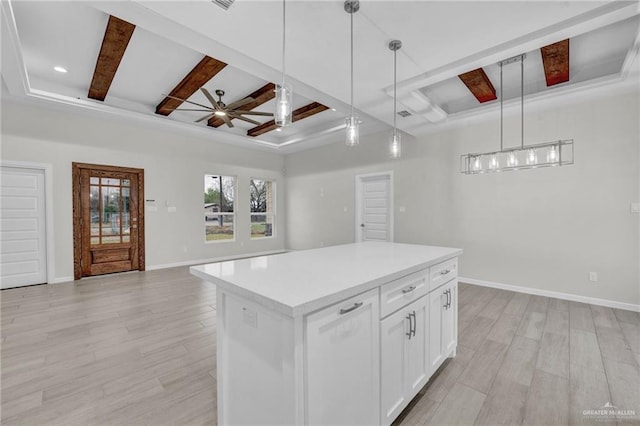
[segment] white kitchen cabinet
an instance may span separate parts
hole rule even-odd
[[[389,426],[394,420],[426,383],[428,378],[428,352],[427,348],[428,336],[428,296],[423,296],[409,305],[399,310],[381,321],[380,329],[381,341],[381,424]]]
[[[335,425],[339,424],[360,425],[373,425],[378,423],[379,409],[379,291],[375,289],[308,316],[306,323],[307,393],[307,424],[316,425]]]
[[[448,356],[454,356],[457,343],[457,279],[453,279],[433,291],[429,295],[429,359],[430,369],[429,374],[435,372]]]

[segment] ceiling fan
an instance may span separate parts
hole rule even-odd
[[[184,99],[178,98],[170,95],[166,95],[167,97],[201,107],[203,109],[190,109],[176,108],[172,110],[185,111],[201,111],[208,112],[208,114],[194,121],[199,122],[209,119],[214,116],[220,117],[231,129],[234,126],[230,119],[234,118],[258,125],[263,124],[255,120],[245,117],[247,115],[267,116],[272,117],[273,113],[242,110],[241,107],[253,101],[252,97],[245,98],[227,105],[221,100],[225,93],[221,88],[214,91],[218,98],[217,102],[206,88],[199,88],[213,106],[208,106],[204,105]]]

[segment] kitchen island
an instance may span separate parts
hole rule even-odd
[[[457,336],[457,258],[463,250],[451,248],[380,242],[367,242],[194,266],[190,273],[217,285],[217,346],[218,424],[390,424],[417,393],[446,358],[455,355]]]

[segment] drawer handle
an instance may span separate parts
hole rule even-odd
[[[441,275],[445,275],[451,272],[449,269],[447,269],[440,272]]]
[[[410,286],[410,287],[403,289],[402,292],[406,294],[411,292],[415,290],[416,288],[416,286]]]
[[[340,315],[348,313],[362,306],[363,304],[363,302],[357,302],[351,307],[347,308],[343,308],[339,310]]]

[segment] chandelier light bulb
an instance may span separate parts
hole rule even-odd
[[[515,152],[510,152],[507,159],[507,165],[510,167],[514,167],[518,165],[518,160]]]
[[[529,149],[527,153],[526,160],[526,164],[529,165],[535,165],[537,162],[537,155],[535,149]]]
[[[547,162],[552,163],[553,163],[557,162],[558,158],[558,150],[556,145],[552,145],[548,150],[547,155]]]
[[[490,168],[493,169],[497,169],[499,166],[499,162],[496,154],[493,154],[491,157],[490,164]]]

